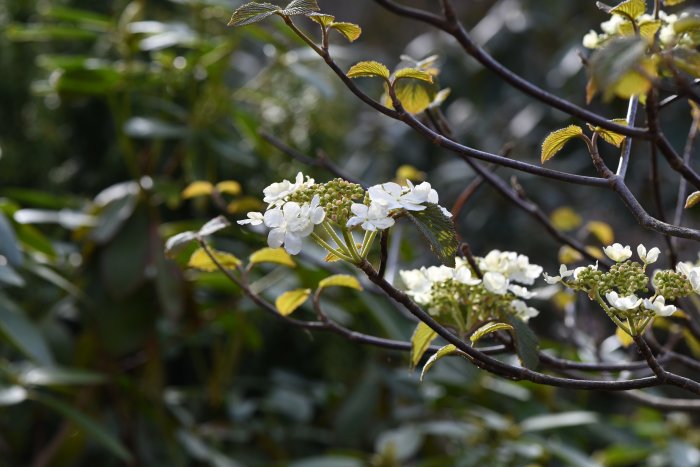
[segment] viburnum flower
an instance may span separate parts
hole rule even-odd
[[[318,196],[314,196],[311,203],[301,206],[295,202],[286,202],[281,208],[277,207],[269,210],[264,214],[264,224],[272,229],[268,236],[268,245],[273,248],[277,248],[283,245],[286,251],[291,254],[297,254],[301,251],[303,238],[311,234],[315,225],[320,224],[323,220],[325,216],[325,211],[319,205],[320,200]]]
[[[660,253],[660,249],[656,247],[651,248],[647,253],[646,247],[640,243],[637,248],[637,252],[640,259],[646,264],[651,264],[657,261]]]
[[[351,212],[355,215],[347,221],[347,227],[353,227],[361,224],[362,229],[369,231],[383,230],[392,226],[395,222],[393,218],[389,216],[389,209],[384,205],[377,202],[372,202],[369,207],[364,204],[354,203],[351,207]]]
[[[304,182],[304,175],[300,172],[296,175],[295,184],[286,179],[281,182],[277,182],[270,185],[263,190],[264,196],[263,201],[269,204],[268,207],[275,205],[279,206],[284,203],[289,196],[297,190],[303,187],[314,185],[314,180],[308,177],[306,182]]]
[[[628,296],[620,297],[617,292],[612,291],[605,294],[605,296],[608,301],[610,305],[617,309],[622,311],[631,310],[637,308],[642,303],[642,299],[633,294]]]
[[[248,212],[247,215],[248,219],[243,219],[236,222],[240,225],[244,225],[249,224],[254,226],[259,225],[264,222],[264,217],[262,213],[258,212]]]
[[[613,245],[609,246],[603,248],[604,253],[611,259],[617,262],[622,262],[628,259],[632,256],[632,252],[630,246],[623,246],[619,243],[614,243]]]
[[[648,299],[644,299],[643,304],[645,309],[653,311],[656,315],[661,316],[670,316],[676,311],[676,307],[673,305],[665,305],[665,297],[658,295],[653,301]]]

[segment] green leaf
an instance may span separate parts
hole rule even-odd
[[[319,290],[329,287],[335,287],[333,286],[351,288],[360,291],[364,290],[356,277],[350,275],[340,274],[336,274],[323,279],[318,283]]]
[[[411,78],[420,80],[425,81],[429,83],[433,83],[433,75],[425,71],[415,68],[402,68],[394,73],[394,82],[400,79],[405,78]]]
[[[626,137],[625,136],[603,128],[598,126],[593,126],[589,124],[588,125],[589,128],[600,136],[603,140],[612,145],[619,148],[624,141]],[[623,118],[618,118],[610,120],[611,122],[627,126],[627,121]]]
[[[296,264],[290,255],[282,248],[271,248],[265,247],[253,253],[250,257],[250,264],[269,263],[274,263],[294,268]]]
[[[292,0],[280,13],[286,16],[299,15],[309,15],[320,10],[316,0]]]
[[[516,317],[510,315],[506,320],[513,328],[515,340],[515,347],[519,358],[523,366],[530,369],[536,369],[539,364],[539,357],[537,352],[538,346],[538,342],[537,338],[531,329],[522,321]]]
[[[472,344],[476,343],[483,337],[491,333],[501,330],[513,330],[513,328],[510,324],[497,322],[489,322],[482,326],[477,329],[470,337]]]
[[[234,11],[230,20],[227,26],[242,26],[258,22],[272,15],[281,11],[281,10],[278,6],[265,2],[266,3],[251,2],[243,5]]]
[[[548,135],[542,143],[541,154],[541,163],[546,162],[558,153],[571,138],[583,136],[583,132],[582,128],[576,125],[571,125],[567,127],[553,132]]]
[[[334,16],[321,13],[311,13],[313,14],[307,15],[310,19],[319,24],[326,29],[328,27],[334,22],[335,18]]]
[[[311,289],[296,289],[294,290],[285,292],[276,299],[275,306],[280,314],[284,316],[288,316],[292,313],[305,302],[311,293]]]
[[[49,407],[74,423],[84,431],[86,435],[91,437],[119,458],[126,462],[131,462],[132,456],[123,445],[120,440],[102,426],[97,423],[83,413],[75,409],[67,403],[46,394],[35,392],[30,395],[32,399]]]
[[[0,256],[4,256],[11,265],[20,266],[23,264],[23,256],[20,250],[14,230],[4,214],[0,212]]]
[[[455,265],[455,257],[458,247],[458,242],[452,219],[443,213],[441,207],[436,204],[430,203],[425,203],[426,209],[421,211],[406,211],[405,214],[416,226],[419,231],[428,242],[431,250],[443,264],[452,267]]]
[[[411,338],[411,342],[412,346],[411,351],[411,367],[412,369],[416,367],[424,354],[428,349],[432,341],[438,336],[436,332],[430,328],[427,324],[420,322],[417,326]]]
[[[360,37],[362,31],[360,26],[356,24],[347,22],[333,22],[329,27],[338,31],[342,35],[350,42],[354,42],[356,40]]]
[[[646,4],[645,0],[626,0],[613,7],[609,6],[600,2],[597,2],[597,7],[610,14],[617,14],[629,18],[635,19],[642,15],[646,12]]]
[[[24,387],[17,385],[10,386],[0,386],[0,407],[5,406],[14,405],[22,402],[27,399],[28,391]]]
[[[447,355],[461,352],[457,350],[456,346],[452,344],[447,345],[442,347],[434,354],[430,357],[422,369],[420,377],[420,381],[422,382],[424,377],[427,372],[438,360]]]
[[[211,272],[219,270],[216,264],[203,248],[198,248],[191,256],[188,262],[188,267],[194,268],[202,271]],[[235,269],[241,264],[240,260],[232,254],[215,250],[210,247],[209,249],[213,257],[226,269]]]
[[[388,80],[390,76],[390,73],[386,66],[376,61],[363,61],[354,65],[348,70],[347,75],[349,78],[370,77],[379,77]]]
[[[695,191],[688,196],[684,207],[686,209],[690,208],[694,206],[699,202],[700,202],[700,191]]]
[[[38,329],[24,314],[16,305],[3,295],[0,295],[0,330],[7,340],[25,355],[38,363],[49,366],[53,365],[54,361],[53,357],[47,343]]]

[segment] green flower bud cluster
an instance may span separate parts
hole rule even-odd
[[[350,209],[353,203],[359,202],[365,198],[365,190],[360,185],[349,182],[340,178],[337,178],[328,182],[321,184],[315,184],[309,187],[298,190],[291,195],[289,200],[294,201],[301,204],[310,202],[314,195],[318,195],[320,199],[320,206],[326,211],[326,218],[342,226],[346,225],[351,213]]]
[[[667,300],[672,301],[680,297],[684,297],[690,295],[693,291],[691,284],[687,277],[683,274],[669,270],[663,270],[656,273],[653,278],[653,282],[658,294],[664,296]]]

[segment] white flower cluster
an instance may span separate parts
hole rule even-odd
[[[658,22],[651,14],[645,14],[638,17],[635,21],[643,36],[647,30],[648,37],[653,37],[656,32],[659,31],[659,40],[665,46],[672,47],[678,43],[680,39],[679,35],[675,31],[674,24],[679,19],[687,16],[687,12],[680,15],[670,14],[660,11]],[[596,49],[604,46],[607,41],[614,37],[634,35],[634,30],[628,19],[622,15],[613,14],[610,19],[600,24],[601,34],[591,29],[583,38],[582,45],[587,48],[592,49]]]

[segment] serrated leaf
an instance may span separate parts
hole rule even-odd
[[[335,21],[335,17],[331,15],[320,13],[313,13],[307,16],[315,22],[316,22],[325,28]]]
[[[240,183],[236,181],[230,180],[228,181],[222,181],[216,184],[215,188],[218,192],[233,195],[237,195],[241,193],[242,189]]]
[[[180,248],[189,243],[197,238],[197,233],[190,231],[185,231],[168,238],[165,244],[165,254],[170,255]]]
[[[420,80],[425,81],[429,83],[433,83],[433,75],[425,71],[415,68],[402,68],[394,73],[394,82],[400,79],[405,78],[411,78]]]
[[[443,213],[441,207],[436,204],[430,203],[425,203],[426,209],[421,211],[406,211],[405,214],[414,224],[422,235],[427,240],[431,250],[443,264],[451,267],[455,267],[455,257],[458,247],[458,242],[456,233],[452,219]]]
[[[489,334],[501,330],[513,330],[513,328],[510,324],[498,322],[489,322],[482,326],[472,333],[470,340],[473,344],[477,343],[480,339]]]
[[[686,210],[687,209],[690,208],[694,206],[699,202],[700,202],[700,191],[695,191],[688,196],[684,206]]]
[[[213,234],[225,228],[230,226],[230,222],[226,218],[222,216],[217,216],[206,223],[202,226],[198,232],[199,237],[205,237]]]
[[[619,134],[598,126],[593,126],[588,123],[588,127],[595,132],[605,141],[619,148],[623,141],[627,138],[623,135]],[[627,119],[619,118],[610,120],[611,122],[627,126]]]
[[[370,77],[379,77],[388,80],[390,76],[390,73],[386,66],[376,61],[363,61],[354,65],[348,70],[347,75],[349,78]]]
[[[288,4],[280,13],[286,16],[299,15],[309,15],[320,10],[316,0],[294,0]]]
[[[582,218],[573,208],[566,206],[558,208],[550,214],[550,219],[554,227],[559,230],[570,231],[579,227],[582,223]]]
[[[354,289],[359,291],[363,290],[362,286],[356,277],[350,275],[340,274],[336,274],[323,279],[319,282],[318,286],[319,290],[330,287],[345,287]]]
[[[337,30],[340,34],[344,36],[349,42],[353,42],[359,38],[361,34],[362,30],[360,26],[356,24],[347,22],[333,22],[330,26],[330,28]]]
[[[635,19],[644,14],[646,10],[646,4],[645,0],[626,0],[612,7],[597,1],[597,6],[601,9],[611,14],[617,14],[629,18]]]
[[[278,297],[275,302],[275,306],[279,313],[284,316],[288,316],[292,313],[305,302],[311,293],[311,289],[295,289],[297,290],[287,291]]]
[[[583,135],[582,128],[576,125],[571,125],[567,127],[553,132],[548,135],[542,143],[541,156],[541,162],[543,163],[550,159],[559,152],[570,139]]]
[[[265,2],[266,3],[251,2],[241,6],[235,10],[227,26],[242,26],[258,22],[272,15],[281,11],[281,10],[278,6]]]
[[[536,336],[526,323],[513,316],[509,316],[506,320],[513,328],[515,340],[515,348],[522,365],[527,368],[533,370],[537,368],[539,364],[538,347],[538,341]]]
[[[624,348],[628,348],[630,345],[634,343],[634,342],[633,338],[622,329],[618,327],[617,326],[615,334],[617,338],[620,343]]]
[[[604,245],[611,245],[614,240],[614,231],[610,225],[604,222],[600,221],[591,221],[586,224],[586,230],[593,235]]]
[[[410,365],[411,369],[415,368],[420,361],[422,357],[429,347],[432,341],[438,336],[436,332],[430,328],[427,324],[420,322],[417,326],[411,338],[411,360]]]
[[[250,264],[269,263],[273,263],[287,266],[292,268],[296,267],[296,264],[290,255],[282,248],[273,248],[265,247],[253,253],[250,257]]]
[[[191,183],[182,191],[181,195],[183,199],[188,199],[201,196],[209,196],[212,192],[214,187],[210,182],[204,181],[196,181]]]
[[[436,353],[431,356],[423,367],[420,377],[420,381],[422,382],[425,375],[430,368],[440,359],[445,356],[456,353],[461,353],[457,350],[456,346],[452,344],[448,344],[439,349]]]
[[[188,267],[207,272],[213,272],[219,270],[216,264],[203,248],[198,248],[191,256],[188,262]],[[212,255],[224,268],[230,269],[234,269],[241,264],[240,260],[232,254],[215,250],[211,248],[209,248]]]

